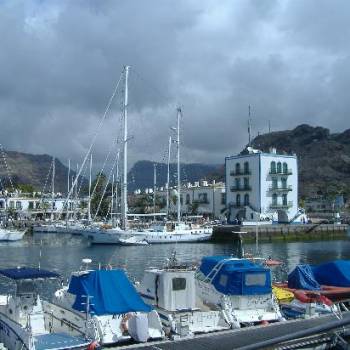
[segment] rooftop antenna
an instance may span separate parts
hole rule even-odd
[[[271,122],[272,121],[268,120],[268,128],[270,134],[271,132]]]
[[[249,140],[248,144],[250,147],[251,143],[251,126],[252,122],[251,117],[251,107],[249,104],[248,109],[248,142]]]
[[[154,179],[153,188],[153,199],[154,215],[154,221],[156,221],[156,214],[155,216],[156,212],[156,163],[154,163],[154,177],[153,181]]]

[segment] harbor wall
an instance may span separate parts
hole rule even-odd
[[[348,232],[349,226],[341,224],[302,224],[298,225],[294,224],[274,224],[272,225],[259,225],[257,230],[256,226],[221,225],[214,227],[212,239],[213,242],[231,242],[237,240],[241,235],[243,242],[247,243],[251,242],[255,242],[256,237],[256,233],[258,230],[259,241],[262,242],[285,241],[315,241],[320,240],[343,239],[350,237]]]

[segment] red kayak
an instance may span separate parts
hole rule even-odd
[[[341,287],[331,286],[321,285],[321,290],[316,292],[326,297],[332,301],[333,302],[346,301],[350,300],[350,287]],[[306,295],[311,293],[315,293],[314,291],[304,290],[299,290],[291,288],[288,288],[288,284],[286,283],[279,283],[277,282],[273,284],[274,286],[282,288],[294,293],[297,291],[297,294],[303,293]]]

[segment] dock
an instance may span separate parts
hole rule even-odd
[[[264,224],[257,227],[254,225],[250,226],[224,225],[214,226],[212,241],[215,242],[232,242],[239,239],[240,235],[244,243],[255,242],[256,237],[256,233],[258,230],[259,239],[260,242],[286,241],[290,242],[297,241],[311,241],[320,240],[343,239],[348,238],[348,225],[340,224],[271,224]]]
[[[114,347],[109,349],[120,349],[165,350],[214,350],[218,349],[223,350],[230,350],[234,349],[239,350],[277,349],[292,349],[302,345],[315,345],[328,343],[337,339],[342,343],[342,335],[348,335],[350,320],[350,312],[342,313],[342,318],[338,318],[336,315],[330,315],[314,318],[297,320],[275,323],[269,325],[250,327],[207,334],[189,338],[148,343]]]

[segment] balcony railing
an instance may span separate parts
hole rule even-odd
[[[287,209],[292,207],[293,206],[293,202],[291,201],[288,202],[284,204],[285,203],[272,203],[270,206],[271,209]]]
[[[290,185],[284,187],[282,186],[283,187],[273,186],[274,185],[270,186],[268,190],[271,192],[279,192],[292,191],[292,186]]]
[[[291,175],[293,174],[292,169],[287,169],[287,171],[282,171],[284,170],[277,172],[279,171],[270,169],[269,172],[270,175],[276,175],[274,176],[281,175]]]
[[[242,170],[238,171],[232,170],[230,173],[231,176],[238,176],[251,175],[251,170],[249,169],[245,169],[247,170]]]
[[[209,204],[209,200],[207,199],[195,199],[191,202],[193,203],[200,204]]]
[[[235,186],[231,186],[231,192],[247,191],[251,191],[252,187],[251,189],[251,186],[247,185],[249,186],[241,186],[239,187]]]

